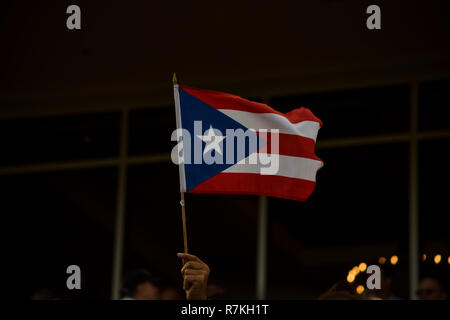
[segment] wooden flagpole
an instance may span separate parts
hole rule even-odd
[[[184,253],[188,253],[187,236],[186,223],[185,204],[184,196],[184,192],[181,192],[181,199],[180,203],[182,208],[182,219],[183,229],[184,247]]]
[[[187,235],[186,220],[185,205],[184,192],[180,192],[181,194],[181,199],[180,203],[182,210],[182,220],[183,230],[184,248],[184,253],[188,253]],[[176,85],[177,83],[177,78],[175,72],[173,75],[173,84]]]

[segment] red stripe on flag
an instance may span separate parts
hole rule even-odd
[[[190,193],[209,193],[232,194],[249,194],[270,196],[299,201],[305,201],[314,190],[316,183],[311,181],[304,180],[272,175],[264,175],[248,173],[221,173],[209,179],[187,192]]]
[[[299,157],[308,158],[320,161],[322,161],[315,153],[315,141],[309,138],[304,137],[295,135],[285,134],[279,134],[279,148],[278,152],[272,151],[272,136],[269,131],[266,137],[260,136],[267,141],[267,145],[259,149],[258,153],[278,154],[282,155]]]
[[[296,123],[307,120],[319,122],[322,127],[322,121],[313,114],[309,109],[302,107],[293,110],[285,114],[282,113],[275,110],[266,104],[250,101],[241,97],[234,95],[217,91],[198,89],[183,85],[179,85],[180,88],[205,103],[216,109],[227,109],[243,111],[253,113],[274,113],[285,117],[292,123]]]
[[[305,120],[318,122],[322,128],[323,123],[320,119],[313,114],[309,109],[304,107],[300,107],[293,110],[283,115],[292,123],[297,123]]]

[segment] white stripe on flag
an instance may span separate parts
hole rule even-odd
[[[316,172],[323,166],[323,162],[308,158],[279,155],[278,159],[279,163],[278,171],[275,175],[312,181],[316,182]],[[268,167],[268,165],[262,165],[258,160],[258,164],[249,164],[249,156],[223,171],[223,173],[250,173],[261,174],[261,168]],[[276,161],[276,157],[273,155],[262,154],[264,155],[272,157],[272,161]]]
[[[218,110],[248,128],[257,130],[262,129],[279,129],[279,133],[298,135],[304,137],[310,138],[316,141],[317,136],[320,126],[319,122],[306,120],[298,123],[292,123],[286,118],[278,114],[270,113],[253,113],[244,111],[227,109],[218,109]]]

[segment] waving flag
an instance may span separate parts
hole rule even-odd
[[[321,120],[314,116],[310,110],[302,107],[283,114],[264,104],[250,101],[234,95],[215,91],[197,89],[182,85],[174,84],[174,90],[177,126],[178,130],[176,138],[179,142],[172,152],[172,159],[179,164],[180,178],[180,188],[182,192],[200,193],[250,194],[271,196],[295,200],[305,201],[315,189],[317,170],[323,166],[323,162],[314,153],[317,134],[322,124]]]

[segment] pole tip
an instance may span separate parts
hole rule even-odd
[[[177,79],[175,71],[173,74],[173,79],[172,77],[173,84],[177,84]]]

